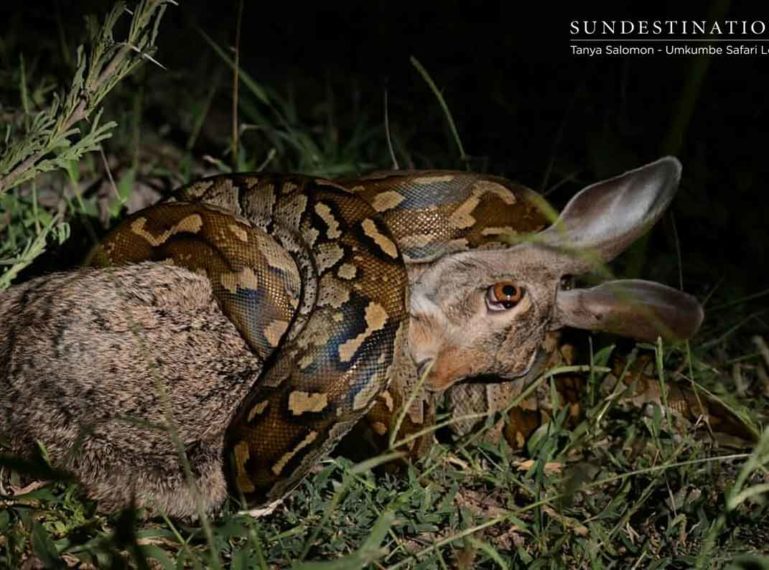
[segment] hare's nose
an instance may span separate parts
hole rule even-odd
[[[417,365],[417,369],[418,377],[421,378],[427,373],[434,360],[433,358],[426,358],[416,363]]]

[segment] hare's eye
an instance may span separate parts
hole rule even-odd
[[[502,311],[510,309],[517,305],[523,297],[525,290],[512,282],[507,281],[496,283],[488,288],[486,295],[486,303],[489,310],[496,311]]]

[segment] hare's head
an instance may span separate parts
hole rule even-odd
[[[660,284],[637,280],[611,281],[589,289],[571,289],[571,277],[590,272],[616,257],[654,224],[668,206],[678,186],[681,168],[677,159],[668,157],[581,190],[567,205],[554,224],[531,239],[505,249],[467,251],[444,256],[423,269],[412,283],[410,339],[409,343],[414,360],[422,368],[431,363],[426,383],[433,390],[442,390],[463,379],[484,374],[512,379],[524,375],[532,366],[548,332],[566,326],[617,333],[643,340],[654,340],[658,337],[686,339],[695,333],[703,317],[700,305],[690,296]]]

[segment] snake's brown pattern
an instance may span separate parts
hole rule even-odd
[[[537,232],[549,224],[541,207],[542,201],[539,195],[527,188],[498,177],[453,171],[400,171],[376,174],[344,183],[373,206],[381,215],[395,237],[407,263],[415,264],[428,262],[448,253],[481,248],[506,247],[505,236]]]
[[[198,182],[179,191],[178,202],[159,205],[132,216],[107,237],[95,257],[103,263],[123,263],[146,259],[163,260],[207,273],[222,306],[260,357],[271,362],[256,383],[227,430],[233,483],[251,504],[259,504],[282,497],[332,445],[364,415],[389,379],[394,352],[402,341],[406,322],[407,280],[403,260],[387,227],[365,201],[331,182],[296,176],[241,176],[216,177]]]
[[[241,218],[200,204],[182,203],[168,203],[155,206],[127,218],[93,253],[93,262],[101,265],[147,261],[166,261],[209,275],[217,299],[229,317],[259,357],[265,361],[276,348],[292,320],[299,302],[301,282],[297,267],[291,256],[270,235]]]

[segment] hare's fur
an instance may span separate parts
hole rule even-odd
[[[132,504],[157,508],[173,516],[192,516],[200,506],[207,511],[221,504],[227,494],[222,465],[224,431],[237,406],[260,373],[263,366],[215,302],[208,279],[177,267],[148,263],[100,271],[91,269],[42,277],[0,294],[0,429],[18,454],[30,451],[36,441],[44,446],[53,464],[68,469],[83,483],[89,494],[107,510]],[[185,476],[183,456],[188,460],[192,477]]]

